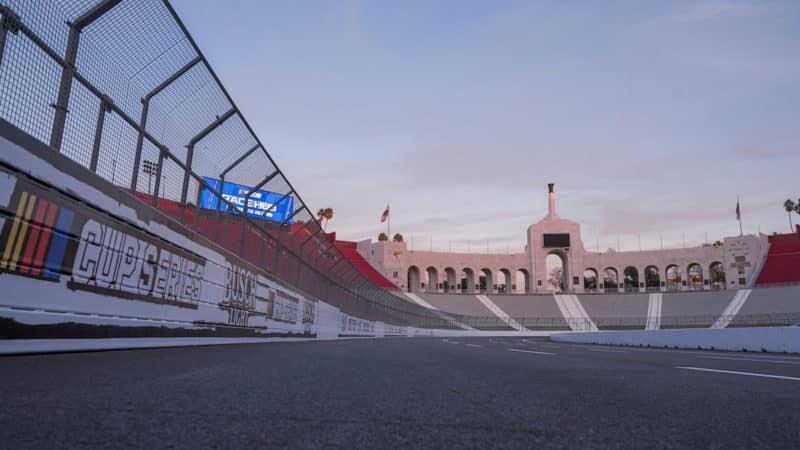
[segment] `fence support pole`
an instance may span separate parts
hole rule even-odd
[[[279,171],[275,170],[257,185],[251,188],[245,197],[245,200],[242,212],[241,213],[242,218],[241,225],[241,232],[239,238],[239,256],[243,256],[244,247],[245,221],[246,216],[247,218],[248,210],[249,200],[252,194],[273,179],[277,174],[278,176]]]
[[[189,181],[192,168],[194,149],[196,144],[211,132],[236,113],[236,109],[231,107],[227,112],[220,116],[199,133],[191,139],[187,147],[186,167],[183,178],[179,215],[179,221],[183,224],[184,219]]]
[[[0,66],[2,65],[3,57],[6,46],[7,35],[9,31],[13,34],[17,34],[19,30],[20,19],[19,16],[8,7],[4,5],[0,5],[0,14],[2,14],[2,22],[0,22]]]
[[[50,146],[59,151],[61,150],[73,79],[75,75],[78,50],[81,31],[123,0],[103,0],[75,20],[70,26],[64,60],[65,64],[62,70],[57,100],[54,106],[55,111],[50,138]]]
[[[228,166],[220,175],[220,195],[224,188],[226,175],[248,157],[255,151],[260,148],[260,144],[257,144]],[[215,218],[213,239],[215,242],[219,242],[219,225],[221,218],[220,210],[222,205],[222,198],[220,197],[217,202],[217,206],[215,212]],[[226,236],[223,229],[222,241],[224,242]]]
[[[146,127],[149,110],[150,100],[189,70],[202,60],[198,55],[192,60],[148,93],[142,100],[143,107],[140,118],[140,129],[138,134],[135,152],[130,190],[135,193],[137,185],[139,167],[141,160],[141,154],[144,138],[144,131]]]
[[[101,144],[105,118],[107,114],[111,109],[110,104],[110,100],[106,98],[101,99],[99,107],[95,134],[89,169],[94,173],[97,174],[97,166],[99,157],[100,147]]]

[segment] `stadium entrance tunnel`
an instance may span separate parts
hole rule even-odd
[[[567,255],[561,251],[551,251],[546,257],[547,282],[552,291],[557,293],[566,292],[569,285],[568,282],[568,262]]]

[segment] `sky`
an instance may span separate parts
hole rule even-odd
[[[559,216],[580,222],[586,248],[633,250],[653,248],[696,245],[740,233],[734,210],[740,197],[744,233],[789,231],[789,220],[781,205],[787,197],[800,198],[800,1],[614,1],[604,2],[520,1],[302,1],[231,0],[223,6],[213,0],[172,0],[172,4],[270,153],[312,210],[331,206],[336,213],[328,228],[344,240],[374,239],[387,228],[378,220],[388,201],[391,205],[391,233],[400,232],[417,249],[465,251],[516,252],[524,250],[526,227],[547,215],[547,182],[555,182]]]

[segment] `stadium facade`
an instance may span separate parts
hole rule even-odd
[[[358,243],[358,250],[367,261],[400,289],[410,292],[449,293],[550,293],[557,291],[576,293],[645,292],[734,289],[746,288],[754,284],[769,249],[768,237],[763,234],[726,237],[719,244],[685,248],[639,251],[589,251],[584,247],[579,223],[560,217],[557,212],[554,184],[548,184],[548,215],[527,229],[527,243],[525,252],[512,254],[461,253],[410,250],[405,242],[379,241],[366,240]],[[561,274],[554,274],[548,270],[546,261],[549,255],[556,255],[561,261]]]

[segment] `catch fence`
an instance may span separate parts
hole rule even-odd
[[[376,286],[349,261],[321,228],[313,209],[307,205],[274,161],[167,0],[10,0],[0,3],[0,117],[117,186],[167,214],[180,223],[301,290],[352,315],[394,324],[428,327],[448,327],[441,318]]]

